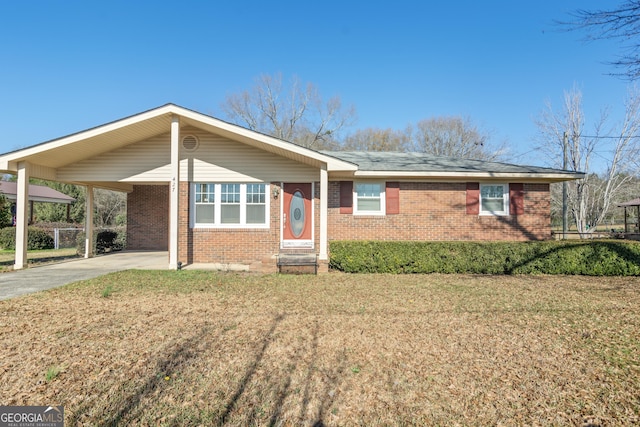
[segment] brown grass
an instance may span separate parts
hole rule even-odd
[[[447,275],[407,276],[330,274],[319,276],[267,276],[220,274],[205,272],[129,272],[110,275],[52,291],[0,302],[0,403],[5,405],[64,404],[67,425],[571,425],[626,425],[640,422],[640,278],[605,278],[533,276],[500,277]]]

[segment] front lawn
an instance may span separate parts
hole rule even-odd
[[[640,278],[612,278],[569,276],[377,275],[265,276],[188,271],[127,271],[41,293],[0,302],[0,401],[4,405],[64,405],[66,425],[576,425],[624,425],[640,422]]]

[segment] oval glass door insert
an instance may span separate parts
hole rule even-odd
[[[299,238],[302,234],[304,230],[306,213],[305,212],[305,207],[303,194],[298,190],[292,195],[290,204],[289,219],[290,228],[292,233],[295,238]]]

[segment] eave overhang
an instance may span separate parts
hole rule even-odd
[[[516,179],[525,181],[536,182],[559,182],[585,178],[585,174],[580,172],[558,173],[529,173],[525,172],[521,173],[507,172],[460,172],[458,171],[446,172],[439,171],[435,172],[423,172],[410,171],[406,172],[392,171],[357,171],[351,175],[355,178],[361,178],[365,179],[382,178],[391,179],[395,178],[404,179],[430,179],[437,180],[439,179],[467,181],[470,179],[477,180],[491,180],[495,181],[502,180],[512,180]]]
[[[140,141],[169,132],[172,118],[178,115],[181,127],[192,126],[304,164],[333,171],[353,172],[358,169],[356,165],[304,147],[266,135],[172,104],[166,105],[64,137],[0,155],[0,173],[16,173],[19,162],[28,162],[31,166],[31,176],[55,181],[57,169],[125,146]],[[106,183],[98,183],[99,187],[115,189],[113,185]]]

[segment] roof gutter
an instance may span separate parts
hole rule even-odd
[[[581,172],[555,173],[533,173],[483,172],[431,172],[409,171],[402,172],[394,171],[356,171],[353,177],[368,178],[384,178],[395,177],[400,178],[404,177],[409,178],[432,178],[465,179],[469,178],[478,179],[515,179],[540,180],[556,182],[575,180],[584,178],[586,175]]]

